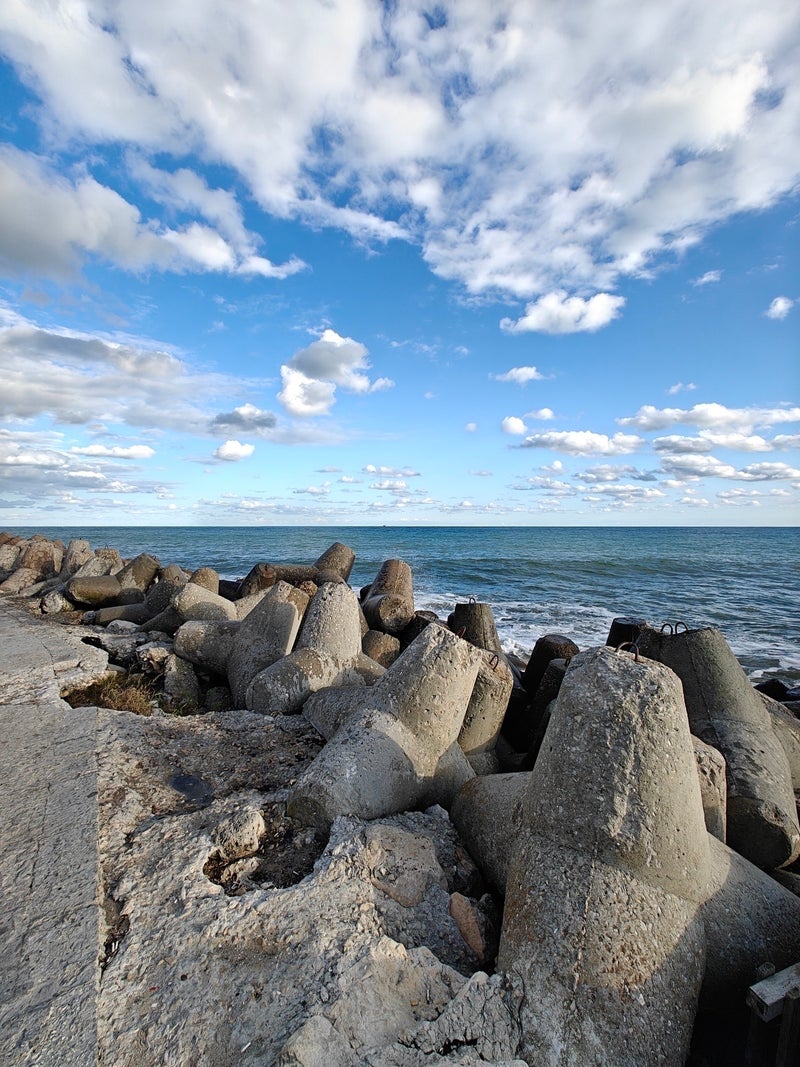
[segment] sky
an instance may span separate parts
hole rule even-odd
[[[0,8],[0,528],[117,525],[798,525],[800,496],[800,8],[795,1],[601,0],[384,0],[172,0],[4,0]]]

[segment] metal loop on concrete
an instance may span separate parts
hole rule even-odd
[[[472,595],[468,597],[468,604],[476,604],[477,600],[475,596],[473,595]]]
[[[492,669],[496,671],[499,664],[499,657],[497,653],[494,653],[490,656],[489,663]]]
[[[628,641],[622,643],[615,648],[616,653],[617,652],[630,650],[634,656],[635,662],[639,663],[639,648],[635,641]]]
[[[681,620],[675,622],[674,627],[674,633],[676,634],[679,632],[678,627],[683,627],[683,632],[688,632],[688,625]]]
[[[659,633],[673,635],[675,631],[672,623],[664,622],[660,628]]]
[[[466,628],[467,627],[463,626],[456,632],[456,636],[463,639],[466,632]]]

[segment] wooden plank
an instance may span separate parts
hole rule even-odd
[[[800,987],[800,962],[756,983],[749,988],[746,995],[746,1003],[765,1023],[781,1015],[784,1005],[784,999],[789,990]]]
[[[782,1020],[776,1056],[775,1067],[798,1067],[800,1063],[800,988],[793,988],[785,994]]]

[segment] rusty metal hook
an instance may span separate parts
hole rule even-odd
[[[493,653],[490,657],[488,662],[490,667],[495,671],[496,671],[499,665],[499,657],[497,653]]]
[[[688,632],[688,625],[681,620],[675,622],[674,627],[674,633],[676,634],[679,632],[678,627],[681,626],[683,627],[683,632]]]
[[[468,604],[472,605],[477,603],[477,598],[473,595],[472,595],[468,597]]]
[[[633,651],[635,663],[639,663],[639,648],[635,641],[626,641],[615,647],[615,652],[627,650]]]
[[[673,624],[665,621],[660,628],[659,632],[662,634],[666,633],[670,635],[674,635],[674,629]]]

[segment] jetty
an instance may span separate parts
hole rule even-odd
[[[524,662],[503,652],[489,604],[456,603],[446,620],[415,609],[412,569],[403,560],[387,560],[366,588],[351,588],[352,549],[335,543],[318,560],[287,565],[260,559],[236,582],[144,554],[126,561],[113,549],[0,534],[0,886],[0,1062],[45,1067],[137,1067],[153,1063],[306,1067],[423,1067],[427,1065],[751,1067],[797,1063],[800,1021],[800,722],[796,691],[773,689],[780,701],[752,686],[719,630],[617,617],[605,645],[581,650],[566,634],[542,634]]]

